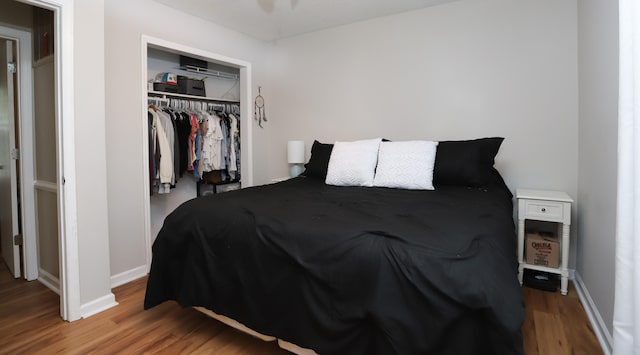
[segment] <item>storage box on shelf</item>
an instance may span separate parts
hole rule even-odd
[[[174,93],[172,94],[178,93],[179,88],[178,86],[160,82],[154,82],[153,85],[153,90],[159,92]]]
[[[525,244],[526,242],[525,251],[526,255],[525,260],[527,264],[546,266],[548,267],[555,268],[559,267],[559,260],[560,242],[553,234],[549,233],[542,234],[540,233],[526,233],[525,238]]]
[[[202,97],[206,96],[205,85],[203,80],[194,79],[183,76],[178,76],[178,93],[183,94],[197,96],[202,96]]]

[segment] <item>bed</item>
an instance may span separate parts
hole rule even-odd
[[[438,152],[434,174],[435,190],[412,190],[381,187],[332,186],[314,174],[314,157],[320,157],[320,143],[316,142],[305,175],[282,182],[193,199],[183,204],[168,216],[153,246],[153,258],[144,304],[145,310],[168,300],[206,310],[234,321],[260,334],[279,339],[322,354],[523,354],[520,329],[525,315],[522,295],[517,277],[516,242],[513,219],[512,196],[492,164],[498,147],[489,151],[482,183],[448,184],[445,180],[463,178],[461,169],[447,178],[446,143]],[[478,162],[478,140],[475,145],[472,161]],[[475,167],[469,177],[476,178],[480,171]],[[470,170],[464,162],[460,168]]]

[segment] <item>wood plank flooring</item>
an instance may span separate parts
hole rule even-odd
[[[527,315],[522,328],[524,341],[525,355],[538,355],[552,354],[556,355],[571,354],[599,355],[603,352],[592,328],[572,282],[570,282],[569,292],[566,296],[562,296],[559,291],[554,293],[523,287]]]
[[[182,308],[172,302],[167,302],[148,311],[143,310],[142,305],[146,283],[146,277],[114,289],[116,298],[120,305],[92,317],[71,323],[62,321],[59,316],[59,297],[40,283],[13,279],[0,258],[0,354],[51,354],[55,353],[72,354],[144,354],[192,354],[204,353],[222,355],[261,354],[259,355],[291,354],[271,342],[264,342],[240,332],[189,308]],[[603,354],[574,289],[570,289],[569,296],[523,288],[527,309],[527,318],[523,327],[525,355],[557,354]]]

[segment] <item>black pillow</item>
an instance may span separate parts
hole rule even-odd
[[[499,182],[495,181],[497,172],[494,168],[494,159],[504,138],[500,137],[491,137],[472,140],[454,141],[443,141],[438,143],[434,168],[434,185],[454,185],[478,187],[492,185]]]
[[[331,154],[333,148],[333,144],[327,144],[321,143],[316,140],[314,140],[311,151],[311,156],[308,163],[305,166],[305,171],[301,175],[309,177],[315,177],[325,179],[327,174],[328,166]]]

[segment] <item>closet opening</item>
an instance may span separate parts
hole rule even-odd
[[[151,263],[151,247],[167,215],[182,203],[199,196],[253,185],[252,157],[251,64],[245,61],[143,35],[142,48],[142,59],[143,73],[142,92],[143,152],[142,160],[144,189],[146,260],[147,273]]]

